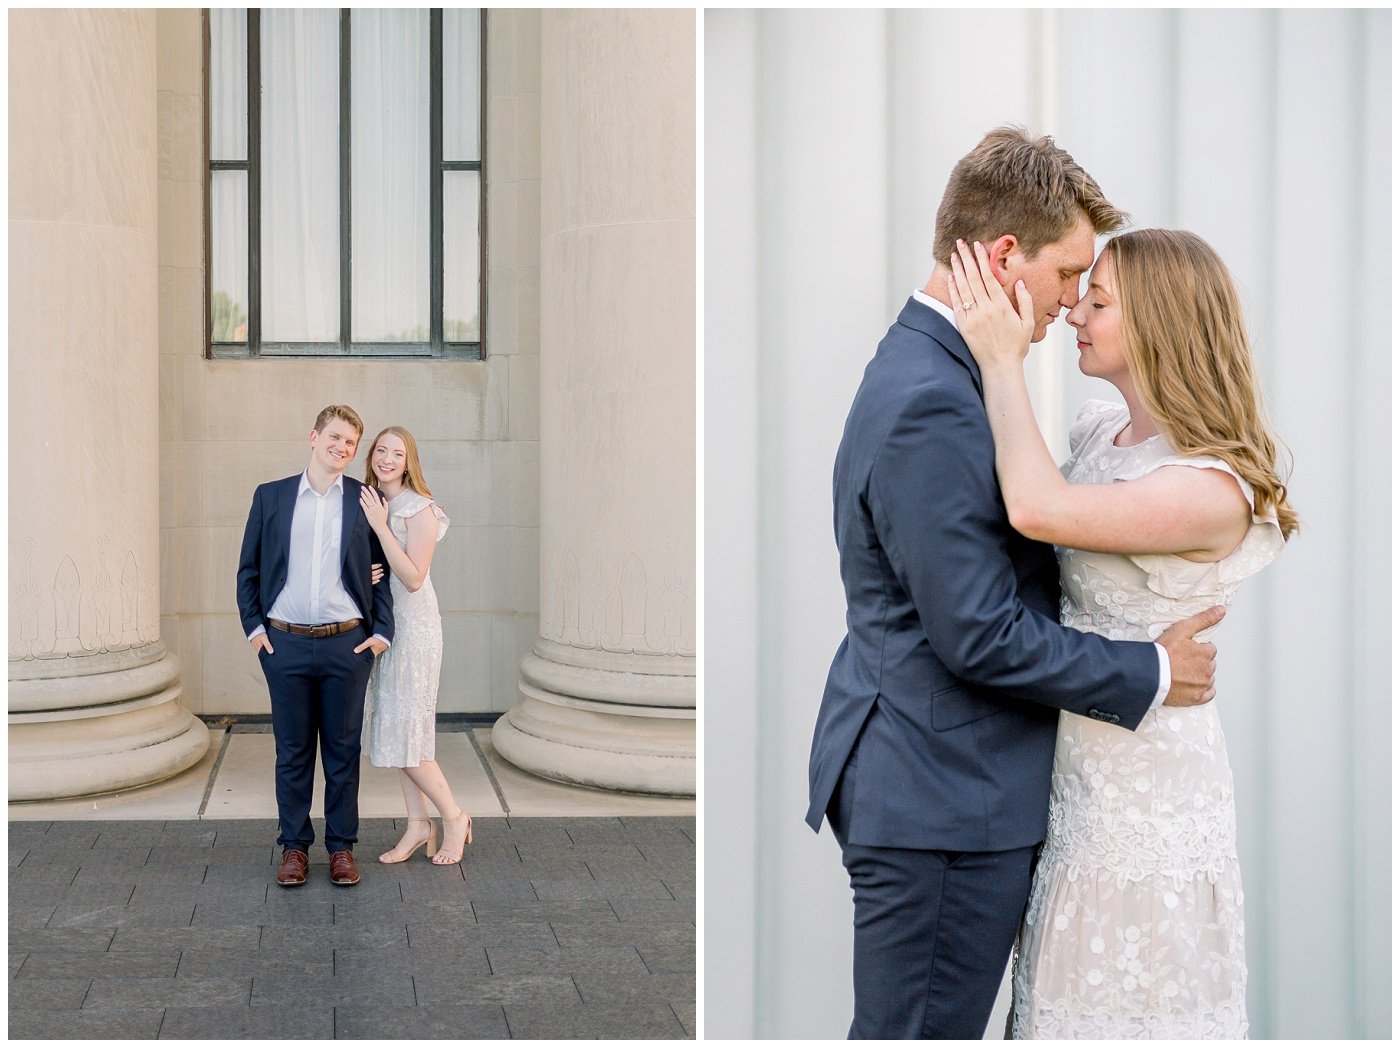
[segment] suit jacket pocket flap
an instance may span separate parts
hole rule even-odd
[[[930,726],[935,731],[942,732],[971,723],[1007,709],[1004,703],[989,698],[985,698],[969,690],[966,685],[956,684],[933,693],[930,699]]]

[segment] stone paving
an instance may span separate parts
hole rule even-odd
[[[402,823],[388,818],[361,819],[360,884],[346,889],[330,885],[319,820],[307,884],[290,890],[276,885],[275,819],[9,822],[9,1038],[191,1039],[308,1038],[693,1038],[695,1034],[695,820],[693,816],[630,816],[478,819],[461,867],[434,867],[420,851],[405,864],[381,865],[373,858],[398,840]]]

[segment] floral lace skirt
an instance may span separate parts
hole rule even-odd
[[[1098,1039],[1238,1039],[1246,1036],[1243,895],[1236,850],[1233,784],[1214,704],[1190,710],[1152,710],[1135,734],[1070,714],[1061,714],[1049,825],[1016,955],[1013,982],[1013,1036],[1017,1038]]]
[[[443,644],[442,626],[435,595],[430,581],[414,594],[406,592],[395,577],[395,638],[389,649],[377,658],[369,680],[364,711],[362,747],[374,767],[412,768],[435,757],[436,722],[435,718]]]

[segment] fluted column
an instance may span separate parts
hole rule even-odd
[[[690,11],[576,10],[541,14],[541,636],[521,664],[518,703],[496,723],[495,748],[514,763],[544,777],[616,790],[687,795],[695,792],[695,64],[695,15]]]
[[[180,666],[159,639],[158,288],[156,17],[154,11],[12,11],[9,22],[10,161],[10,319],[9,800],[30,800],[113,791],[166,778],[197,763],[208,747],[208,730],[178,704]]]

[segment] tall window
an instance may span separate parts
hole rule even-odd
[[[484,14],[478,10],[211,9],[206,12],[207,82],[207,336],[212,357],[329,356],[481,359],[482,347],[484,224],[482,145]]]

